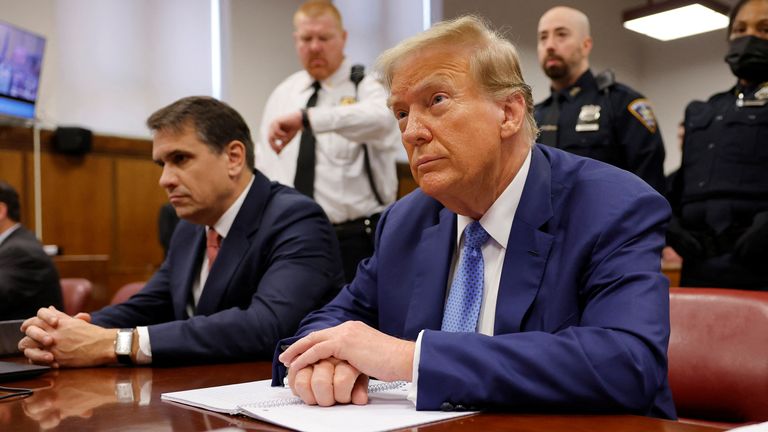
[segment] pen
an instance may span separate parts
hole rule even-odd
[[[291,388],[288,384],[287,376],[288,376],[289,369],[286,365],[285,368],[285,374],[283,378],[283,387],[286,388]],[[290,347],[291,344],[281,344],[279,349],[283,352]]]

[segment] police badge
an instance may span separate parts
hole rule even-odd
[[[761,88],[754,93],[754,98],[760,100],[764,100],[768,99],[768,84],[764,84]]]
[[[599,123],[601,107],[600,105],[583,105],[578,116],[578,121],[575,127],[575,132],[594,131],[599,130]]]
[[[760,107],[765,106],[768,102],[768,85],[763,84],[754,94],[752,99],[748,99],[744,98],[744,93],[740,92],[737,98],[736,105],[739,107]]]
[[[655,133],[657,128],[657,122],[654,114],[649,102],[643,98],[638,98],[629,103],[627,107],[628,111],[648,129],[651,134]]]

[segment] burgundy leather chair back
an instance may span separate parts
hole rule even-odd
[[[115,293],[110,302],[110,305],[115,305],[124,302],[143,288],[146,282],[132,282],[123,286]]]
[[[80,278],[61,278],[60,281],[64,311],[69,315],[75,315],[76,313],[85,311],[86,306],[90,300],[92,295],[92,284],[88,279]]]
[[[739,423],[768,421],[768,292],[705,288],[670,288],[671,330],[669,349],[669,379],[678,415],[683,418]]]

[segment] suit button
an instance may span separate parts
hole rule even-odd
[[[714,143],[709,143],[707,147],[707,148],[711,150],[712,149],[716,146],[715,145]]]
[[[440,407],[440,410],[445,411],[452,411],[454,410],[454,406],[451,403],[447,402],[443,402]]]

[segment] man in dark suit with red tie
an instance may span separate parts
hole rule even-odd
[[[152,158],[163,168],[160,182],[181,220],[172,239],[167,257],[162,266],[141,291],[124,303],[72,318],[52,308],[40,309],[36,317],[28,319],[22,326],[27,335],[18,345],[33,362],[63,366],[90,366],[110,363],[169,364],[245,360],[270,357],[277,341],[295,331],[303,316],[327,302],[338,291],[343,279],[337,242],[331,225],[320,207],[310,199],[292,189],[270,181],[253,168],[253,145],[248,127],[239,114],[228,105],[208,97],[187,97],[154,113],[146,122],[154,133]]]

